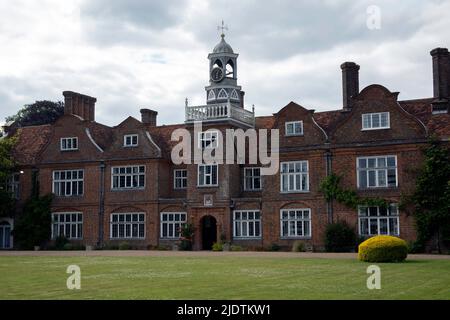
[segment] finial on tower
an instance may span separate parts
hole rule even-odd
[[[225,37],[224,30],[227,30],[228,32],[228,27],[224,24],[224,20],[222,20],[221,25],[222,26],[218,26],[217,29],[217,30],[221,30],[221,37],[223,38]]]

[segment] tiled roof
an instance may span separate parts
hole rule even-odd
[[[113,132],[112,128],[109,127],[96,122],[89,122],[88,126],[91,134],[95,142],[104,150],[113,143]]]
[[[273,116],[261,116],[255,118],[255,127],[258,129],[271,129],[273,126],[275,121],[275,117]]]
[[[434,134],[444,139],[450,139],[450,116],[448,113],[442,114],[432,114],[432,108],[431,103],[434,99],[430,98],[428,99],[422,99],[399,101],[399,104],[409,113],[417,117],[427,128],[430,134]]]
[[[151,136],[155,143],[159,146],[164,157],[170,157],[171,149],[179,142],[175,141],[171,141],[171,136],[173,131],[177,129],[185,128],[185,124],[176,124],[174,125],[164,125],[155,127],[149,126],[148,130]]]
[[[337,125],[341,120],[345,118],[346,113],[341,110],[335,110],[331,111],[319,112],[313,114],[313,117],[317,124],[324,129],[327,134],[329,134],[335,129]]]
[[[15,147],[13,153],[16,159],[19,164],[34,164],[39,154],[51,137],[52,131],[51,125],[43,125],[20,128],[17,130],[18,142]],[[430,98],[428,99],[423,99],[399,101],[400,106],[406,111],[416,117],[427,127],[430,134],[435,134],[444,139],[450,139],[450,114],[432,114],[431,102],[434,100]],[[174,125],[164,125],[155,127],[147,126],[147,129],[155,143],[160,147],[164,158],[170,157],[170,153],[172,149],[178,142],[170,140],[173,131],[180,128],[185,128],[185,124],[176,124]],[[107,149],[112,145],[114,138],[114,127],[109,127],[96,122],[88,122],[89,129],[93,138],[102,149]],[[345,118],[348,113],[341,110],[332,110],[334,111],[319,112],[312,114],[315,120],[328,134],[334,130],[341,121]],[[255,124],[258,129],[272,129],[276,120],[275,114],[270,116],[261,116],[255,118]]]
[[[49,140],[52,133],[51,125],[42,125],[38,126],[34,126],[19,128],[16,134],[18,140],[14,147],[13,152],[13,156],[17,162],[17,163],[22,164],[32,165],[36,163],[36,160],[42,150]]]

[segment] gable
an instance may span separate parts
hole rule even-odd
[[[72,115],[62,115],[52,126],[52,133],[48,143],[43,150],[41,154],[41,163],[51,163],[79,161],[89,161],[95,160],[101,157],[103,153],[101,148],[96,144],[88,127],[87,122],[76,116]],[[68,138],[70,137],[76,137],[78,140],[78,149],[69,151],[61,151],[61,138]]]
[[[289,147],[300,147],[310,145],[317,145],[326,142],[326,134],[322,128],[317,123],[313,117],[314,110],[308,110],[301,106],[293,102],[291,102],[274,115],[275,120],[272,129],[278,129],[280,134],[280,148]],[[303,129],[303,134],[290,136],[286,134],[286,123],[291,122],[300,122],[301,122]]]
[[[421,121],[404,110],[397,101],[398,93],[393,93],[381,85],[371,85],[362,90],[361,93],[354,98],[351,111],[346,115],[345,119],[338,124],[331,134],[331,141],[338,144],[347,143],[365,143],[387,141],[396,141],[422,139],[426,137],[426,129]],[[389,121],[389,128],[377,129],[379,128],[363,128],[363,114],[373,114],[388,113]],[[375,119],[380,119],[377,115]]]

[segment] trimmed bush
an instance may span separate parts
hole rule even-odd
[[[400,262],[405,260],[407,256],[408,251],[408,247],[407,243],[403,240],[399,238],[391,236],[379,235],[368,239],[359,245],[358,252],[358,259],[362,261],[371,262]]]
[[[119,245],[118,249],[121,250],[131,250],[131,245],[127,242],[121,242]]]
[[[305,251],[305,246],[304,242],[300,241],[296,241],[293,243],[292,250],[294,252],[305,252],[306,250]]]
[[[243,248],[241,246],[237,245],[231,245],[230,250],[233,251],[243,251]]]
[[[212,251],[223,251],[223,244],[219,242],[215,243],[214,243],[212,247]]]
[[[355,247],[356,240],[356,236],[355,232],[346,222],[342,221],[338,221],[338,222],[327,225],[325,233],[325,248],[327,252],[347,252],[354,251]]]
[[[281,246],[276,243],[273,243],[268,247],[268,251],[276,252],[281,250]]]
[[[184,239],[182,240],[181,241],[179,246],[179,250],[184,251],[191,251],[192,249],[192,242],[189,240]]]
[[[59,236],[55,239],[55,243],[54,246],[56,250],[65,250],[65,247],[68,243],[69,245],[69,241],[66,237],[62,236]]]

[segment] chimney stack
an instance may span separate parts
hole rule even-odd
[[[245,93],[244,91],[240,91],[240,107],[243,108],[245,107],[244,103],[244,99]]]
[[[64,91],[63,95],[65,99],[64,114],[71,114],[76,115],[88,121],[95,121],[95,104],[97,100],[96,98],[81,94],[76,92],[68,91]]]
[[[141,122],[145,124],[147,124],[151,126],[156,126],[157,124],[157,116],[158,112],[148,109],[142,109],[140,110],[141,114]]]
[[[439,113],[443,113],[448,112],[449,107],[450,85],[450,56],[449,52],[447,48],[435,48],[430,53],[432,57],[433,71],[433,84],[434,100],[432,104],[433,108],[433,112]]]
[[[353,62],[345,62],[341,65],[342,73],[343,100],[343,110],[351,110],[351,99],[359,93],[359,72],[360,66]]]

